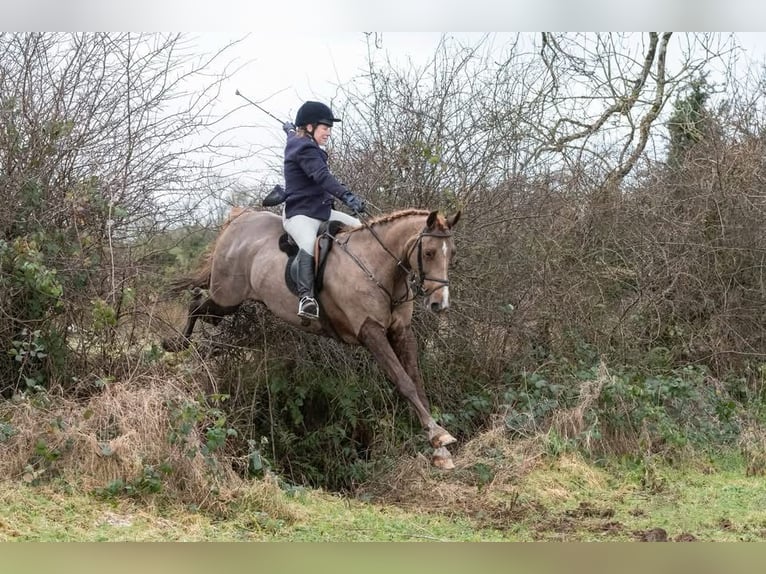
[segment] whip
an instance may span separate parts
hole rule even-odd
[[[268,115],[280,123],[282,126],[285,122],[274,115],[256,103],[245,96],[237,89],[235,92],[236,95],[241,97],[249,103]]]

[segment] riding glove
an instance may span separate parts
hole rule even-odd
[[[348,206],[352,210],[357,213],[365,213],[366,209],[366,204],[364,200],[351,192],[347,191],[341,198],[344,204]]]

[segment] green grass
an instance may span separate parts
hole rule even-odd
[[[692,539],[702,541],[758,541],[766,539],[766,482],[762,477],[746,476],[744,462],[734,455],[714,461],[689,460],[681,468],[656,463],[611,462],[603,468],[585,467],[577,468],[584,463],[575,457],[574,465],[566,456],[537,469],[525,480],[526,488],[537,493],[536,501],[544,508],[524,518],[524,523],[537,540],[593,541],[598,540],[641,540],[657,529],[662,529],[669,540]],[[558,480],[560,490],[550,496],[552,489],[540,486]],[[570,461],[562,467],[562,461]]]
[[[293,524],[289,524],[264,512],[243,510],[224,520],[169,503],[159,506],[121,499],[103,500],[80,492],[69,492],[59,484],[34,487],[12,483],[0,484],[3,494],[0,498],[0,541],[313,541],[355,541],[476,540],[485,539],[468,520],[454,520],[444,516],[408,513],[393,507],[379,506],[312,491],[289,497],[292,506],[301,513],[302,519]]]
[[[61,483],[33,486],[7,481],[0,485],[0,541],[459,541],[506,541],[559,540],[563,541],[638,540],[662,528],[669,540],[687,538],[703,541],[758,541],[766,539],[766,481],[761,477],[746,477],[743,463],[734,456],[714,462],[691,462],[679,468],[614,461],[596,468],[575,455],[564,455],[542,462],[510,491],[485,487],[482,500],[493,503],[464,512],[459,495],[453,500],[445,500],[441,508],[412,510],[414,501],[408,501],[408,511],[393,505],[372,503],[305,489],[279,490],[275,486],[269,495],[273,504],[261,496],[257,505],[234,497],[223,516],[191,510],[176,503],[93,496]],[[454,475],[440,475],[440,481],[454,485]],[[498,510],[504,500],[515,510],[504,513]]]
[[[663,528],[671,538],[688,532],[700,540],[731,541],[761,541],[766,539],[766,483],[762,477],[745,477],[744,468],[719,469],[708,467],[702,470],[690,470],[679,472],[661,469],[656,493],[637,492],[626,499],[623,508],[631,506],[635,518],[631,523],[636,529]]]

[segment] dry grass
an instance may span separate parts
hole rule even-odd
[[[602,389],[610,382],[611,378],[605,364],[601,361],[597,376],[593,379],[581,383],[578,403],[573,408],[559,410],[554,413],[551,422],[551,426],[562,438],[569,439],[580,437],[587,426],[585,418],[586,413],[593,408],[600,397]],[[586,437],[585,447],[590,451],[591,445]]]
[[[526,439],[512,437],[502,424],[480,434],[454,453],[456,468],[451,474],[434,470],[425,456],[402,458],[386,473],[368,485],[364,492],[385,503],[392,503],[408,509],[427,508],[436,512],[476,517],[486,525],[501,527],[515,521],[529,512],[540,512],[545,506],[559,504],[572,496],[572,492],[584,487],[595,492],[609,490],[605,475],[587,464],[580,455],[566,452],[548,456],[551,441],[574,438],[586,429],[586,412],[595,407],[601,391],[611,378],[603,363],[596,377],[581,384],[580,399],[575,407],[554,412],[547,428]]]
[[[363,489],[364,493],[385,504],[394,504],[407,510],[432,512],[456,516],[469,516],[477,519],[484,525],[503,526],[515,521],[527,510],[527,501],[520,497],[522,480],[539,462],[543,454],[543,447],[540,440],[511,440],[503,428],[497,428],[485,432],[475,438],[454,454],[456,467],[453,471],[445,472],[434,469],[425,456],[403,457],[396,462],[391,469],[371,482]]]
[[[584,492],[598,499],[606,499],[614,494],[614,487],[607,473],[588,464],[582,456],[576,453],[565,453],[552,456],[546,454],[546,433],[531,439],[513,439],[503,428],[496,428],[480,434],[455,453],[456,469],[450,473],[433,470],[425,456],[403,458],[387,473],[368,485],[364,492],[383,504],[392,504],[410,511],[427,512],[457,517],[471,517],[479,526],[504,530],[515,529],[521,524],[538,521],[568,506],[576,505]]]
[[[763,476],[766,472],[766,430],[762,425],[755,422],[750,422],[743,428],[738,441],[738,445],[746,463],[746,472],[748,476]]]
[[[14,435],[0,444],[0,475],[35,484],[56,477],[87,491],[104,490],[115,484],[141,485],[149,468],[162,484],[159,492],[135,492],[148,495],[144,498],[169,500],[225,515],[235,506],[268,513],[288,522],[300,516],[284,499],[277,485],[267,480],[255,483],[243,480],[232,468],[232,459],[222,452],[206,457],[200,453],[206,423],[192,425],[180,435],[182,440],[170,441],[172,435],[178,436],[179,421],[174,419],[173,409],[180,405],[193,405],[202,393],[202,388],[171,374],[154,378],[141,378],[134,381],[112,383],[101,392],[82,402],[60,397],[49,399],[42,397],[0,404],[0,418],[14,430]]]

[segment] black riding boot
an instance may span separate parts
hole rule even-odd
[[[314,257],[303,250],[300,250],[297,256],[297,288],[300,297],[298,311],[299,316],[310,319],[318,319],[319,313],[317,302],[314,297]]]

